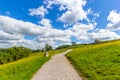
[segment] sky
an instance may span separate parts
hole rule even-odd
[[[110,0],[108,3],[108,0],[0,0],[0,47],[2,48],[6,48],[14,46],[24,46],[33,49],[41,49],[46,45],[44,44],[48,44],[54,47],[54,48],[64,44],[71,44],[71,42],[75,42],[79,44],[88,43],[93,43],[95,39],[102,40],[109,40],[120,39],[120,5],[119,7],[120,0]]]

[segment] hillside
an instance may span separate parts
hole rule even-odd
[[[81,77],[82,75],[83,79],[94,80],[119,80],[120,78],[120,40],[117,40],[113,41],[109,41],[97,44],[82,44],[70,47],[64,48],[66,49],[61,49],[49,51],[50,56],[47,58],[43,56],[43,52],[40,52],[32,54],[25,58],[12,62],[2,65],[0,65],[0,80],[30,80],[36,72],[42,65],[50,59],[53,55],[63,52],[68,49],[72,49],[74,50],[66,55],[66,56],[70,61],[72,64],[76,69],[80,75]]]
[[[110,41],[102,43],[96,44],[80,45],[77,46],[73,48],[73,51],[66,55],[67,57],[73,65],[77,70],[80,75],[83,76],[84,80],[86,78],[89,80],[120,80],[120,40],[115,40],[117,41]]]

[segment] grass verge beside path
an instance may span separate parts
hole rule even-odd
[[[61,50],[57,50],[49,51],[50,56],[48,58],[44,57],[42,52],[37,53],[30,55],[30,56],[20,60],[6,64],[2,65],[0,65],[0,80],[30,80],[32,77],[41,66],[46,62],[54,55],[65,51],[65,49]]]
[[[84,45],[80,45],[75,48],[73,48],[73,51],[66,55],[67,57],[74,66],[79,73],[80,75],[85,77],[89,80],[120,80],[120,41],[118,40],[119,41],[114,41],[98,44]]]

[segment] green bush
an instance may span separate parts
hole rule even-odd
[[[21,46],[22,47],[13,47],[6,49],[1,49],[0,52],[0,64],[4,64],[10,62],[15,61],[28,56],[33,52],[29,49]]]

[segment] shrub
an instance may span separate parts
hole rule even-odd
[[[4,64],[10,62],[21,59],[22,58],[29,56],[29,54],[33,53],[31,52],[33,51],[29,49],[21,46],[22,47],[12,47],[7,49],[1,50],[0,51],[0,64]]]
[[[62,45],[56,48],[57,49],[61,49],[66,48],[71,46],[69,45]]]

